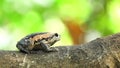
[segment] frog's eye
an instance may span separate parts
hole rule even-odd
[[[53,34],[57,37],[59,36],[57,33]]]

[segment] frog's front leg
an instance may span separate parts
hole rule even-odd
[[[41,45],[43,51],[47,52],[51,52],[58,51],[56,48],[52,47],[49,47],[51,46],[42,42],[40,42],[40,46]]]

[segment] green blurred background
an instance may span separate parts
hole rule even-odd
[[[55,44],[55,46],[72,45],[76,45],[84,43],[92,40],[98,37],[104,36],[112,34],[117,33],[120,31],[120,0],[0,0],[0,49],[3,50],[17,50],[16,46],[15,46],[17,42],[18,41],[22,38],[28,34],[36,32],[56,32],[60,34],[61,36],[61,41],[60,41]]]

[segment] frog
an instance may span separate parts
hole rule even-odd
[[[16,46],[20,52],[27,53],[27,54],[31,54],[31,51],[40,51],[40,50],[44,52],[54,52],[59,51],[54,47],[50,47],[53,45],[58,41],[60,40],[60,35],[58,33],[44,32],[39,32],[35,33],[29,34],[24,37],[19,41],[17,42]]]

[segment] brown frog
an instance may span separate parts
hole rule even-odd
[[[55,43],[60,40],[60,35],[57,33],[43,32],[39,32],[41,33],[34,33],[26,36],[19,41],[18,42],[16,45],[17,48],[22,52],[27,53],[31,53],[31,51],[36,51],[41,50],[45,52],[50,52],[57,51],[57,49],[53,47],[49,47],[51,46]]]

